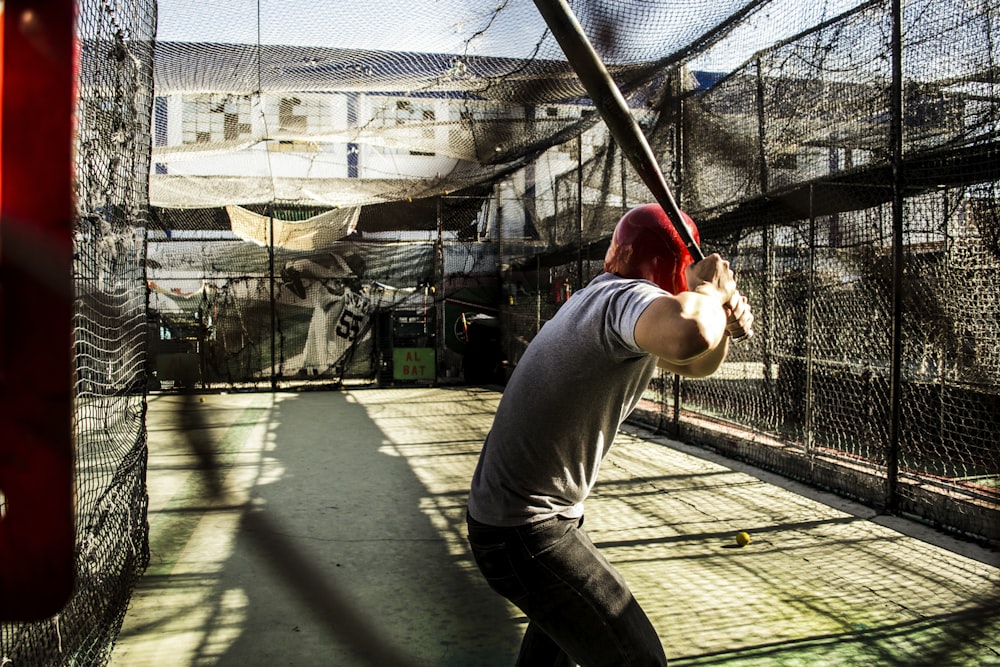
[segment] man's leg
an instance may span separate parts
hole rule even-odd
[[[469,542],[477,565],[492,589],[516,605],[528,594],[512,564],[508,543],[517,541],[514,528],[500,528],[483,525],[469,518]],[[523,667],[572,667],[576,665],[549,636],[530,620],[523,638],[516,664]]]
[[[572,659],[536,624],[530,621],[522,641],[517,661],[515,667],[576,667],[577,663]]]
[[[493,529],[492,549],[477,549],[475,542],[476,525],[470,522],[470,538],[477,561],[492,587],[517,605],[530,618],[529,630],[534,634],[523,644],[519,665],[548,664],[532,662],[536,650],[545,652],[546,643],[534,635],[540,630],[582,666],[662,666],[667,664],[659,637],[619,573],[597,550],[575,520],[551,519],[527,526],[509,529]]]

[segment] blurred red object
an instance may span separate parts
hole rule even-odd
[[[72,593],[74,582],[74,536],[72,406],[72,348],[73,110],[75,102],[74,7],[72,0],[5,0],[0,31],[0,320],[0,588],[0,621],[35,621],[59,613]]]

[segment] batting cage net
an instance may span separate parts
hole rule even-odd
[[[123,620],[132,589],[148,563],[146,506],[146,296],[144,273],[148,209],[149,121],[153,95],[152,69],[155,3],[132,3],[126,8],[112,9],[107,3],[84,0],[78,6],[74,65],[78,73],[75,124],[74,176],[76,211],[73,254],[74,314],[72,324],[74,345],[73,410],[72,428],[75,447],[75,587],[72,597],[57,615],[45,621],[0,624],[0,663],[15,665],[98,665],[107,663]],[[7,12],[33,11],[7,2]],[[4,497],[0,493],[0,518],[4,513]],[[45,267],[40,271],[58,271],[60,267]]]
[[[711,437],[723,448],[782,472],[863,500],[993,540],[997,538],[998,457],[994,434],[998,425],[997,293],[989,285],[997,264],[995,56],[992,36],[997,24],[996,3],[904,3],[899,13],[890,2],[869,3],[755,54],[745,64],[685,101],[677,123],[684,138],[679,186],[687,206],[701,213],[703,235],[738,267],[742,288],[758,309],[758,338],[735,349],[727,369],[712,380],[683,383],[674,411],[698,413],[694,423],[718,420],[754,432],[748,438],[723,428]]]
[[[610,233],[623,211],[652,198],[618,149],[531,0],[397,3],[163,0],[151,3],[79,3],[76,283],[78,592],[60,617],[44,623],[0,626],[0,655],[18,664],[101,664],[108,658],[132,588],[147,563],[144,412],[146,392],[198,389],[259,390],[374,384],[467,382],[502,384],[534,335],[572,294],[601,271]],[[755,337],[732,346],[727,364],[708,380],[657,376],[640,410],[641,418],[690,441],[945,530],[996,544],[1000,522],[1000,338],[997,84],[1000,5],[996,0],[833,1],[731,0],[701,2],[570,2],[638,119],[681,205],[698,223],[704,249],[730,259],[756,315]]]

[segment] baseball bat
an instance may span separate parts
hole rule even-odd
[[[684,219],[656,158],[642,129],[632,114],[620,90],[586,35],[566,0],[534,0],[536,6],[604,121],[612,136],[627,159],[671,221],[695,262],[701,261],[705,256]],[[740,335],[733,336],[734,340],[743,340],[752,336],[752,331],[741,331]]]

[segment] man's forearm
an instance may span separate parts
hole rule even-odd
[[[722,364],[727,356],[730,342],[730,335],[725,335],[721,343],[690,362],[685,364],[678,364],[660,358],[657,364],[660,368],[686,377],[697,378],[707,377],[714,373]]]

